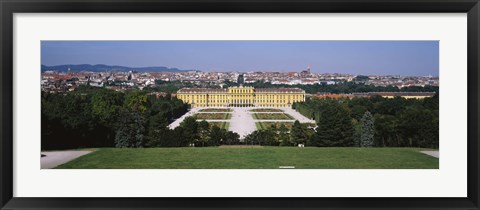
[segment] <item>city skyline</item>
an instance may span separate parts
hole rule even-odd
[[[249,72],[253,71],[274,72],[288,72],[305,70],[309,64],[313,73],[338,73],[360,75],[439,76],[439,46],[438,41],[41,41],[41,47],[42,55],[41,59],[42,65],[53,66],[57,65],[94,64],[116,65],[130,67],[138,67],[161,66],[186,70],[198,70],[208,72]]]

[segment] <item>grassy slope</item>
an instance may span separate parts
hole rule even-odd
[[[269,168],[274,169],[280,166],[293,166],[297,168],[314,169],[347,169],[356,168],[360,169],[407,168],[438,168],[439,159],[420,153],[421,148],[321,148],[309,147],[305,148],[287,147],[234,148],[227,148],[210,147],[206,148],[164,148],[126,149],[104,148],[60,166],[57,168],[80,168],[84,169],[93,168],[107,169],[111,168],[122,169],[159,169],[163,168],[186,169],[256,169]]]

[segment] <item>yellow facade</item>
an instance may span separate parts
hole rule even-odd
[[[305,101],[305,91],[301,89],[297,88],[262,89],[256,89],[252,87],[230,87],[227,89],[217,89],[195,88],[184,88],[178,91],[176,97],[186,103],[191,104],[192,107],[291,107],[294,102],[300,102]]]

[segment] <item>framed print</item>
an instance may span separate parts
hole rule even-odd
[[[351,1],[207,1],[39,1],[2,1],[1,114],[1,209],[51,209],[55,208],[116,209],[274,209],[332,209],[478,209],[478,108],[479,80],[478,1]]]

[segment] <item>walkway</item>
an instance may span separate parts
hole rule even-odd
[[[43,157],[41,157],[41,169],[51,169],[68,162],[84,155],[91,153],[93,151],[56,151],[54,152],[41,152],[41,153]]]
[[[291,108],[280,108],[287,114],[288,114],[297,120],[299,120],[300,123],[316,123],[315,120],[312,120],[304,116],[295,110]]]
[[[247,111],[253,107],[244,108],[242,107],[234,107],[232,117],[230,122],[230,126],[229,130],[235,132],[239,134],[241,139],[242,139],[247,135],[251,133],[256,130],[255,120],[253,119],[252,115]]]
[[[434,157],[439,158],[439,151],[420,151],[421,153]]]
[[[173,129],[180,125],[181,122],[187,117],[193,115],[201,109],[196,108],[192,108],[191,110],[179,118],[177,119],[168,126],[171,129]]]

